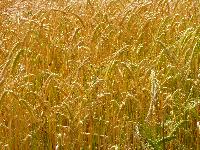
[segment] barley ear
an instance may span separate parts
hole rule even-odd
[[[154,70],[152,68],[150,77],[151,83],[151,100],[149,108],[145,121],[147,122],[152,121],[153,114],[155,113],[155,108],[157,101],[157,89],[158,91],[157,86],[158,84],[157,83],[156,74]]]
[[[16,68],[16,67],[18,64],[22,55],[23,55],[24,50],[22,49],[20,49],[17,53],[15,57],[14,58],[12,65],[12,72],[14,72]]]

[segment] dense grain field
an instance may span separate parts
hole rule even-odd
[[[0,149],[5,150],[56,150],[133,150],[153,149],[158,150],[164,149],[177,150],[200,150],[200,0],[194,0],[84,0],[80,1],[60,0],[1,0],[0,5]]]

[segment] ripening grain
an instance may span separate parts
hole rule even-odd
[[[199,149],[200,91],[200,2],[196,0],[145,0],[86,0],[82,1],[46,0],[24,1],[12,0],[0,1],[0,145],[1,149],[46,149],[50,150],[61,149],[111,149],[153,149],[157,150],[166,149]]]

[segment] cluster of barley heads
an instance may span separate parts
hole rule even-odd
[[[37,0],[33,1],[3,0],[0,4],[0,148],[11,150],[40,149],[50,150],[60,149],[69,150],[80,149],[84,150],[95,149],[103,150],[144,149],[153,149],[157,150],[166,149],[177,150],[200,149],[200,128],[199,124],[200,118],[200,11],[200,0],[85,0],[81,1],[59,0]]]

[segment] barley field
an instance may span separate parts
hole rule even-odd
[[[5,150],[139,150],[200,150],[200,0],[194,0],[64,0],[0,0],[0,149]]]

